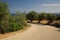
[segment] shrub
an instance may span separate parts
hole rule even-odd
[[[56,27],[59,28],[60,28],[60,21],[57,21],[55,24]]]
[[[24,27],[19,23],[14,23],[10,22],[9,25],[9,30],[8,28],[9,32],[11,32],[16,31],[22,29]]]

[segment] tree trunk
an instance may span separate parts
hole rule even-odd
[[[32,24],[32,19],[31,22]]]
[[[0,32],[1,34],[5,34],[4,30],[0,27]]]
[[[38,23],[40,23],[41,20],[40,19]]]

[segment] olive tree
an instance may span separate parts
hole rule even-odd
[[[44,12],[43,12],[39,14],[38,18],[39,22],[38,22],[39,24],[41,20],[46,20],[47,18],[47,14]]]
[[[57,19],[57,16],[54,14],[47,14],[47,19],[50,21],[47,23],[50,23]]]
[[[27,19],[31,21],[32,23],[33,20],[37,20],[38,16],[38,13],[34,11],[32,11],[27,14]]]
[[[0,2],[0,28],[2,32],[0,33],[5,33],[7,28],[8,28],[8,24],[7,26],[9,19],[9,11],[8,6],[6,2]]]

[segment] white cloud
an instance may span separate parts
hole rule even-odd
[[[60,6],[60,4],[43,4],[40,6]]]

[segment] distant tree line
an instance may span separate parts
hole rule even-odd
[[[46,20],[50,21],[46,24],[49,24],[53,22],[53,21],[57,21],[60,20],[60,16],[57,15],[52,13],[48,13],[42,12],[43,13],[38,13],[34,11],[32,11],[27,14],[26,15],[27,20],[31,20],[27,22],[31,22],[31,23],[35,20],[39,21],[36,23],[40,23],[41,20]],[[53,25],[58,25],[56,26],[60,27],[60,21],[56,23]]]
[[[38,13],[34,11],[32,11],[27,14],[26,15],[27,20],[30,20],[31,23],[33,20],[39,20],[39,24],[41,20],[49,20],[51,22],[55,20],[59,20],[59,18],[60,16],[58,16],[55,14],[42,12],[43,13]]]

